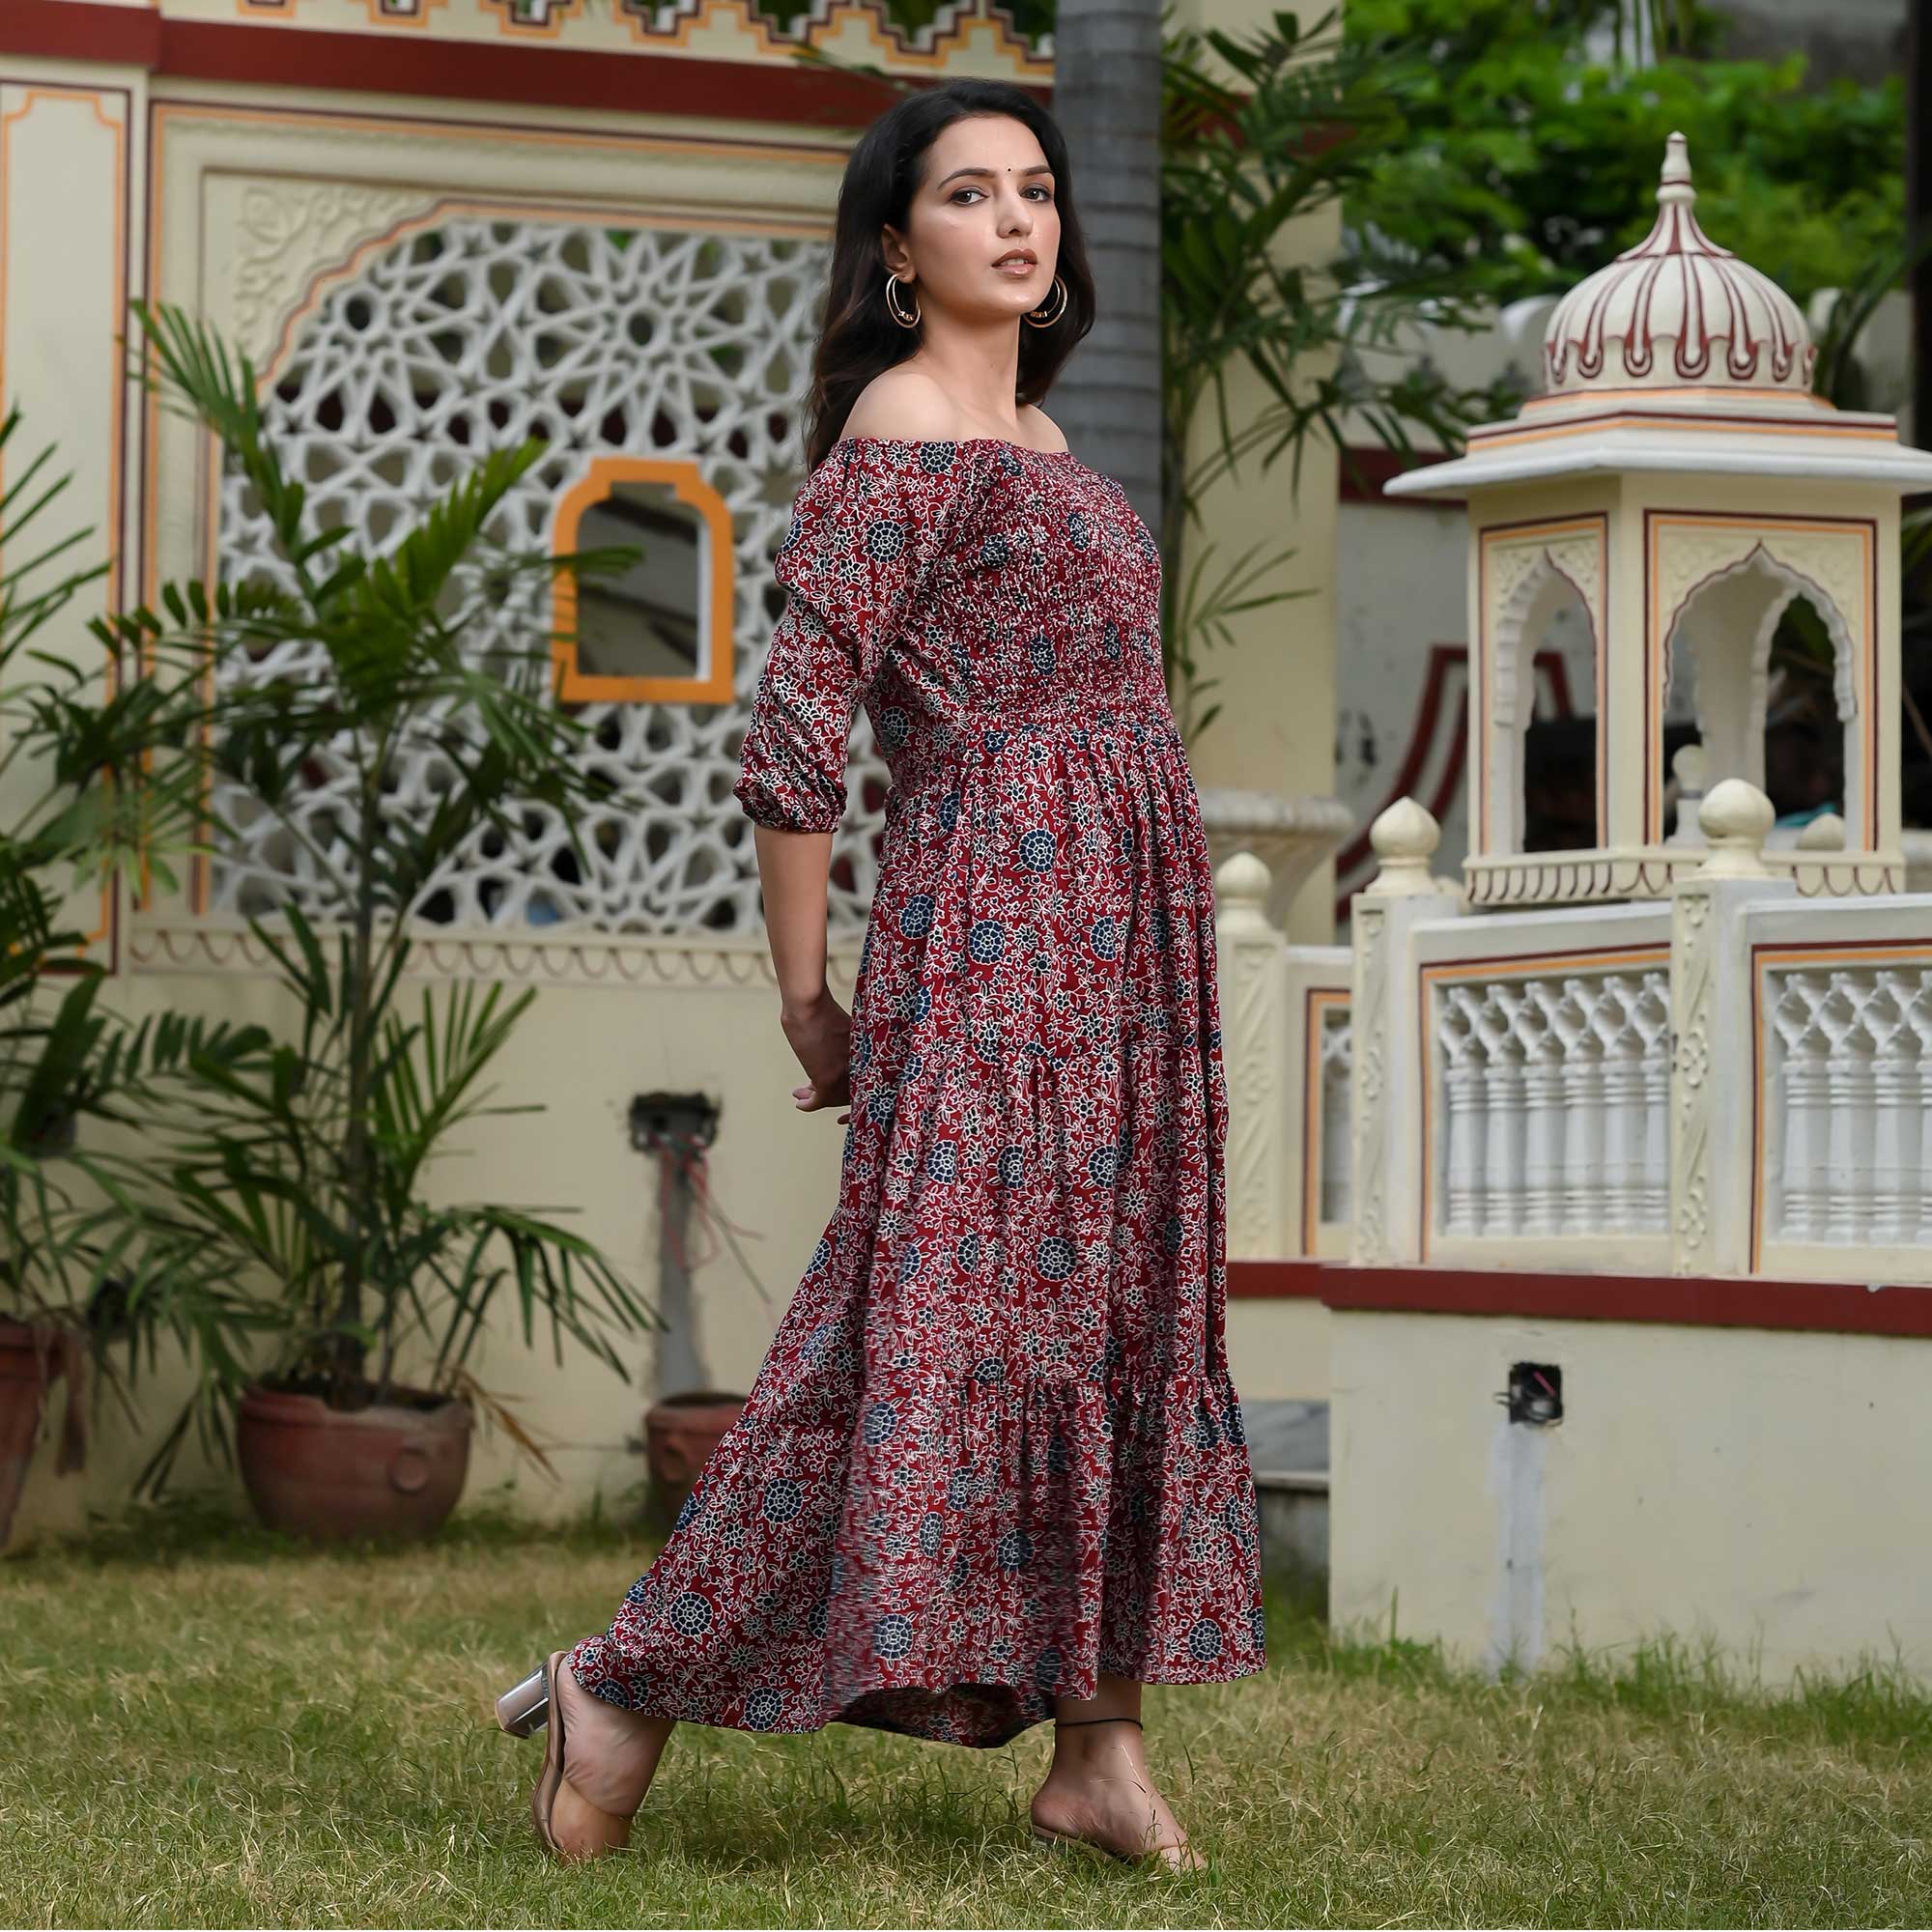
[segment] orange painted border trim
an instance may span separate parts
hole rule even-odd
[[[303,107],[249,109],[216,101],[170,100],[151,103],[148,131],[148,288],[158,289],[167,133],[175,120],[327,127],[330,131],[387,136],[401,130],[476,140],[578,149],[592,145],[644,157],[655,152],[753,156],[776,165],[844,165],[842,150],[798,141],[634,134]],[[525,220],[557,214],[616,225],[652,225],[650,214],[549,199],[517,202],[445,195],[430,209],[357,245],[348,262],[317,270],[297,307],[297,316],[312,311],[327,285],[351,270],[368,251],[454,213],[490,213],[504,208]],[[151,395],[143,414],[143,479],[139,579],[150,601],[156,592],[159,401]],[[286,320],[259,381],[270,384],[293,343],[294,319]],[[824,223],[795,224],[781,219],[741,225],[749,232],[823,234]]]
[[[705,526],[708,561],[703,625],[707,671],[700,677],[597,675],[580,670],[575,637],[579,600],[576,575],[566,569],[556,575],[553,594],[557,697],[564,701],[724,703],[732,697],[735,660],[733,542],[731,512],[719,492],[705,481],[695,459],[640,457],[618,453],[593,458],[584,475],[558,499],[554,512],[553,552],[575,551],[583,514],[622,481],[668,483],[676,498],[696,510]]]
[[[1542,426],[1470,435],[1469,450],[1489,450],[1624,428],[1682,428],[1691,425],[1707,435],[1748,437],[1776,435],[1843,440],[1871,441],[1897,448],[1897,432],[1882,425],[1819,423],[1775,416],[1752,418],[1688,411],[1674,412],[1605,412]]]
[[[1481,959],[1447,961],[1423,966],[1418,973],[1418,1014],[1421,1095],[1421,1125],[1417,1154],[1419,1165],[1419,1251],[1424,1262],[1428,1262],[1433,1232],[1434,1166],[1432,1148],[1433,1115],[1438,1066],[1437,1043],[1430,1020],[1434,989],[1439,983],[1460,980],[1538,977],[1568,968],[1601,971],[1669,964],[1671,947],[1665,942],[1534,954],[1496,955]]]

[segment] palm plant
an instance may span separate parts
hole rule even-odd
[[[1334,9],[1306,26],[1285,12],[1243,39],[1216,29],[1182,29],[1166,42],[1164,67],[1161,413],[1164,431],[1160,546],[1166,564],[1162,632],[1170,694],[1190,736],[1206,730],[1221,707],[1197,703],[1219,680],[1202,675],[1201,648],[1235,639],[1235,618],[1307,591],[1258,589],[1264,576],[1294,554],[1252,547],[1215,576],[1203,497],[1209,486],[1258,458],[1261,471],[1292,450],[1291,489],[1297,489],[1309,439],[1324,436],[1350,463],[1343,414],[1351,412],[1389,447],[1413,456],[1412,427],[1447,445],[1470,424],[1506,412],[1515,400],[1494,387],[1456,390],[1428,365],[1405,357],[1393,379],[1373,374],[1361,352],[1392,346],[1421,312],[1440,327],[1480,327],[1473,287],[1453,272],[1429,267],[1350,285],[1306,257],[1288,231],[1369,179],[1378,159],[1401,141],[1408,71],[1426,69],[1426,47],[1360,49],[1344,39]],[[1230,413],[1227,375],[1242,365],[1257,378],[1266,401],[1237,423]],[[1199,461],[1187,460],[1197,416],[1212,407],[1218,440]],[[1228,81],[1203,56],[1211,51],[1236,78]]]
[[[105,974],[64,911],[77,891],[108,890],[128,867],[169,880],[168,853],[192,842],[194,796],[179,773],[152,771],[153,755],[184,742],[199,711],[196,661],[163,648],[141,679],[126,679],[112,648],[98,659],[45,647],[49,629],[106,570],[67,564],[84,530],[43,542],[43,519],[71,479],[44,475],[52,451],[43,447],[0,496],[0,787],[9,807],[0,822],[0,1317],[22,1323],[58,1353],[69,1378],[68,1418],[57,1465],[62,1473],[84,1464],[86,1433],[79,1370],[88,1361],[130,1414],[144,1346],[151,1367],[160,1334],[172,1331],[207,1385],[231,1377],[260,1318],[156,1206],[142,1162],[117,1145],[186,1086],[190,1062],[231,1072],[243,1068],[266,1042],[260,1029],[165,1014],[128,1026],[99,1002]],[[22,418],[17,405],[0,422],[0,453],[15,440]],[[111,1352],[126,1344],[126,1375]]]
[[[636,558],[630,549],[561,555],[501,549],[487,534],[503,498],[545,452],[540,440],[488,453],[379,555],[355,549],[346,528],[320,529],[264,424],[252,364],[181,309],[132,304],[154,365],[138,372],[171,409],[208,427],[253,495],[273,536],[277,568],[252,576],[242,596],[191,584],[163,593],[164,613],[143,609],[99,621],[100,636],[146,652],[161,639],[196,644],[213,662],[203,755],[213,776],[307,853],[333,897],[327,935],[295,902],[248,923],[300,1018],[293,1036],[248,1065],[194,1058],[203,1085],[196,1115],[171,1122],[167,1170],[176,1227],[255,1281],[278,1326],[263,1379],[350,1408],[390,1397],[405,1350],[424,1344],[423,1389],[483,1404],[529,1455],[543,1454],[467,1367],[500,1293],[513,1292],[526,1344],[544,1316],[559,1361],[566,1333],[628,1381],[611,1336],[657,1321],[593,1243],[539,1213],[497,1203],[437,1205],[426,1194],[427,1170],[456,1133],[486,1116],[542,1110],[492,1104],[488,1077],[535,989],[425,988],[412,1012],[403,998],[412,922],[469,835],[485,820],[510,836],[510,815],[537,802],[555,810],[581,861],[579,808],[614,802],[583,747],[584,727],[551,701],[552,639],[477,663],[464,641],[485,609],[512,604],[519,583],[571,571],[620,570]],[[304,826],[310,774],[327,762],[352,777],[336,847],[325,850]],[[425,816],[397,805],[388,784],[399,760],[432,750],[454,780]],[[142,1477],[158,1488],[185,1422],[185,1412]],[[319,645],[326,669],[317,677],[274,667]]]

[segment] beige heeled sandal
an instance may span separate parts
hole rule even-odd
[[[632,1819],[601,1810],[572,1787],[580,1802],[601,1822],[604,1842],[587,1854],[568,1854],[555,1838],[552,1822],[555,1802],[565,1780],[563,1773],[565,1727],[555,1676],[567,1653],[559,1649],[549,1656],[541,1669],[542,1701],[533,1696],[539,1673],[534,1673],[497,1700],[498,1723],[509,1734],[524,1736],[542,1724],[547,1730],[545,1758],[530,1798],[530,1814],[541,1842],[557,1859],[592,1858],[628,1846]]]

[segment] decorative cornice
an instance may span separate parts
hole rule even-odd
[[[433,925],[416,929],[406,978],[429,980],[495,980],[568,987],[664,990],[775,989],[775,976],[764,935],[737,940],[627,937],[559,930],[545,937],[481,932],[453,934]],[[225,920],[135,915],[127,937],[128,970],[154,975],[269,974],[276,971],[272,958],[245,926]],[[857,965],[858,948],[833,946],[828,963],[849,982]]]
[[[1665,897],[1675,880],[1694,874],[1711,855],[1706,847],[1674,847],[1469,857],[1463,864],[1466,892],[1472,906],[1526,906],[1585,903],[1605,900]],[[1762,858],[1775,876],[1790,876],[1801,895],[1811,897],[1854,897],[1902,892],[1905,861],[1894,853],[1825,853],[1771,849]]]
[[[547,5],[535,14],[494,0],[242,0],[234,18],[188,18],[169,6],[128,6],[98,0],[7,0],[0,12],[0,53],[110,63],[174,78],[478,101],[515,102],[623,113],[659,112],[850,128],[871,118],[883,98],[879,81],[799,60],[799,52],[820,48],[875,63],[895,77],[920,79],[982,74],[1051,94],[1053,36],[1029,43],[999,0],[954,0],[918,27],[901,26],[879,0],[818,0],[786,25],[746,0],[613,1],[597,7]]]

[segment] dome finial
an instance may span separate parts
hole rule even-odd
[[[1665,157],[1661,170],[1661,180],[1656,198],[1660,204],[1689,207],[1695,202],[1695,191],[1692,185],[1686,135],[1674,130],[1667,135]]]
[[[1687,139],[1680,129],[1668,133],[1650,233],[1571,290],[1550,313],[1543,338],[1547,392],[1686,387],[1781,390],[1807,399],[1817,352],[1801,308],[1780,287],[1706,236],[1695,214]]]

